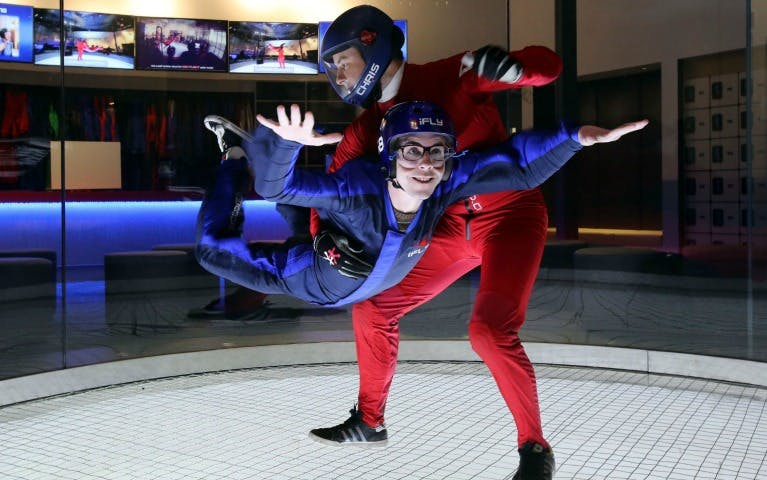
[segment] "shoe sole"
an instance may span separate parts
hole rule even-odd
[[[254,142],[254,137],[244,130],[225,118],[217,115],[209,115],[204,118],[204,124],[207,129],[215,133],[215,125],[220,125],[237,135],[247,142]]]
[[[379,448],[384,447],[388,444],[388,439],[375,442],[337,442],[325,439],[315,435],[311,431],[308,435],[310,439],[316,442],[326,445],[336,447],[347,447],[370,448]]]
[[[219,319],[224,318],[224,314],[219,312],[209,312],[202,310],[192,310],[187,313],[187,318],[197,320],[204,320]]]
[[[199,320],[236,322],[259,321],[266,320],[269,316],[269,309],[262,307],[252,312],[235,314],[222,311],[208,311],[201,309],[193,310],[187,313],[187,319]]]

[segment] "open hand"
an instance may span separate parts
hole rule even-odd
[[[288,118],[284,105],[277,106],[277,121],[271,120],[264,117],[260,114],[257,115],[257,119],[260,124],[274,132],[284,139],[311,146],[318,146],[340,142],[343,135],[339,133],[319,134],[313,130],[315,121],[312,112],[306,111],[302,122],[300,109],[298,105],[294,104],[291,107],[290,118]]]
[[[639,121],[625,123],[611,130],[591,125],[586,125],[581,127],[578,132],[578,141],[584,146],[590,146],[599,143],[609,143],[617,140],[626,134],[642,129],[649,123],[649,120],[644,119]]]

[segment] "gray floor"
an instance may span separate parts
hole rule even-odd
[[[388,411],[391,446],[376,452],[327,448],[306,439],[307,429],[342,422],[356,394],[356,370],[351,364],[244,370],[131,384],[0,407],[0,477],[16,479],[275,478],[412,478],[507,479],[516,467],[515,428],[490,376],[481,363],[402,364],[395,382]],[[764,388],[674,377],[538,365],[539,387],[545,432],[556,449],[560,479],[767,479],[767,393]],[[319,309],[285,296],[272,296],[262,314],[245,321],[187,319],[186,312],[219,294],[214,290],[166,290],[157,294],[105,295],[103,281],[68,283],[66,305],[25,302],[5,305],[0,324],[0,379],[91,364],[167,354],[266,345],[352,341],[348,309]],[[760,284],[749,297],[744,283],[736,281],[598,272],[541,270],[522,333],[524,341],[612,346],[699,354],[767,361],[767,310]],[[401,321],[403,340],[464,339],[478,279],[476,272],[456,283],[447,292]]]
[[[0,408],[0,476],[12,479],[318,479],[510,479],[517,464],[515,427],[489,374],[481,363],[401,363],[392,390],[386,416],[391,439],[385,448],[331,447],[312,442],[307,435],[308,429],[344,421],[357,387],[356,365],[344,364],[252,369],[173,378],[111,387]],[[704,479],[751,480],[767,478],[767,389],[692,379],[590,369],[537,366],[544,431],[555,449],[559,479]]]

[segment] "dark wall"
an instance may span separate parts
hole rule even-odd
[[[578,227],[661,230],[661,130],[660,71],[650,72],[578,82],[578,123],[613,127],[625,122],[647,118],[651,121],[645,129],[627,136],[617,142],[585,148],[568,164],[570,169],[568,199],[576,204],[575,212]],[[553,195],[554,182],[550,181],[544,187],[550,218],[555,218]],[[541,96],[541,100],[536,96],[536,113],[549,96]]]

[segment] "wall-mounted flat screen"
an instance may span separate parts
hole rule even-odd
[[[0,4],[0,62],[16,62],[31,63],[33,59],[33,7],[29,6]]]
[[[135,35],[135,17],[124,15],[64,10],[64,66],[69,67],[80,67],[130,69],[134,69]],[[61,42],[59,9],[35,9],[34,16],[35,20],[34,63],[38,65],[60,65],[60,48]]]
[[[290,74],[318,74],[318,24],[296,23],[277,23],[232,21],[229,25],[229,72],[235,73]]]
[[[167,70],[227,72],[227,22],[222,20],[213,20],[137,17],[137,35],[136,68],[143,70]]]
[[[407,20],[394,20],[394,24],[401,29],[404,35],[404,43],[402,49],[403,56],[404,60],[407,60],[407,37],[408,39],[407,30]],[[325,33],[332,22],[325,21],[323,22],[319,22],[318,27],[319,44],[321,44],[324,38]],[[323,73],[325,72],[325,68],[323,63],[320,58],[319,63],[319,72]]]

